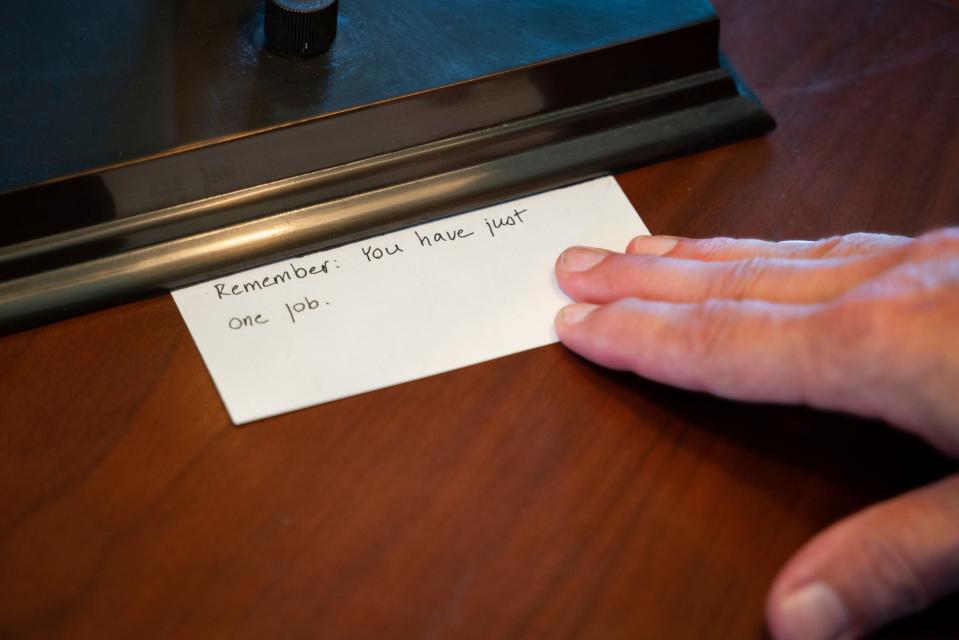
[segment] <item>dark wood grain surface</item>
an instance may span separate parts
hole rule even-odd
[[[233,428],[171,298],[162,297],[0,338],[0,637],[437,637],[762,638],[764,593],[778,568],[810,535],[848,513],[955,470],[956,464],[880,424],[802,409],[728,403],[603,371],[556,345],[238,428]],[[911,233],[959,222],[959,4],[927,0],[721,0],[725,50],[780,122],[770,137],[630,172],[620,182],[654,233],[814,238],[858,229]],[[959,638],[959,600],[954,599],[880,634],[886,638]]]

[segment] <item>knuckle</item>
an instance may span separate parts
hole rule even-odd
[[[693,362],[707,360],[719,351],[720,346],[727,341],[731,330],[731,302],[713,299],[706,301],[691,308],[683,337],[683,347],[685,351],[685,357],[691,358]]]
[[[846,353],[857,350],[860,345],[871,345],[876,344],[876,337],[883,333],[885,323],[882,305],[870,300],[859,300],[855,301],[845,301],[829,305],[823,315],[823,322],[829,326],[829,331],[826,335],[831,339],[827,342],[831,353]]]
[[[821,240],[822,246],[821,253],[815,257],[821,258],[839,256],[866,251],[877,251],[891,249],[901,246],[903,242],[911,242],[907,239],[900,236],[886,234],[866,232],[857,232],[839,236],[835,236]]]
[[[838,248],[848,244],[857,242],[853,236],[858,236],[863,234],[852,234],[852,236],[833,236],[815,241],[811,248],[810,257],[814,259],[830,257]]]
[[[863,541],[863,551],[870,570],[889,602],[890,607],[905,611],[916,611],[924,608],[933,602],[932,590],[927,583],[927,578],[912,552],[905,547],[903,542],[891,536],[875,533],[866,537]]]
[[[770,262],[768,258],[762,257],[755,257],[731,263],[725,272],[720,274],[710,286],[707,293],[709,297],[722,298],[737,300],[749,298],[760,288],[762,282],[770,268]]]
[[[876,245],[884,243],[894,238],[898,238],[898,236],[891,236],[887,234],[868,232],[855,232],[836,237],[839,242],[857,246],[872,245]]]
[[[645,254],[634,254],[636,255],[622,256],[614,255],[604,261],[600,266],[604,268],[597,271],[610,281],[611,285],[623,286],[628,285],[641,286],[658,277],[661,264],[659,257]]]
[[[953,243],[959,243],[959,227],[947,227],[930,231],[922,235],[919,239],[930,239],[938,241],[947,241]]]
[[[700,239],[694,240],[695,244],[695,248],[698,254],[706,256],[721,255],[726,252],[729,248],[735,245],[736,240],[728,237],[711,237],[713,238]]]
[[[900,308],[880,299],[865,298],[852,300],[841,299],[827,306],[817,318],[820,339],[817,360],[838,393],[855,390],[847,388],[852,384],[873,388],[878,387],[886,374],[886,368],[876,364],[896,361],[895,337],[901,329]]]
[[[871,282],[865,284],[852,295],[870,300],[885,313],[896,313],[900,319],[908,319],[912,312],[919,313],[934,307],[947,289],[959,278],[959,255],[957,258],[910,260],[896,265]]]
[[[959,228],[946,228],[929,232],[917,238],[912,242],[913,252],[913,257],[919,258],[936,257],[951,255],[959,255]]]

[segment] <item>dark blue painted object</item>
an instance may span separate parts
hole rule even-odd
[[[703,0],[417,0],[406,2],[375,0],[342,0],[338,39],[326,56],[305,62],[286,60],[263,51],[261,0],[61,0],[52,2],[0,2],[0,192],[204,142],[469,80],[715,18],[711,5]]]

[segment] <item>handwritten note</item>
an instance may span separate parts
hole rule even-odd
[[[554,342],[553,316],[568,300],[557,285],[553,271],[555,259],[568,246],[579,244],[622,250],[630,238],[648,232],[613,178],[603,178],[292,259],[175,291],[173,295],[234,423],[240,424],[435,374]]]

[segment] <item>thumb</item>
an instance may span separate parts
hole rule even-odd
[[[860,637],[891,620],[920,610],[959,586],[959,474],[867,509],[840,522],[814,538],[792,558],[776,579],[767,601],[767,616],[771,634],[778,640],[835,640]]]

